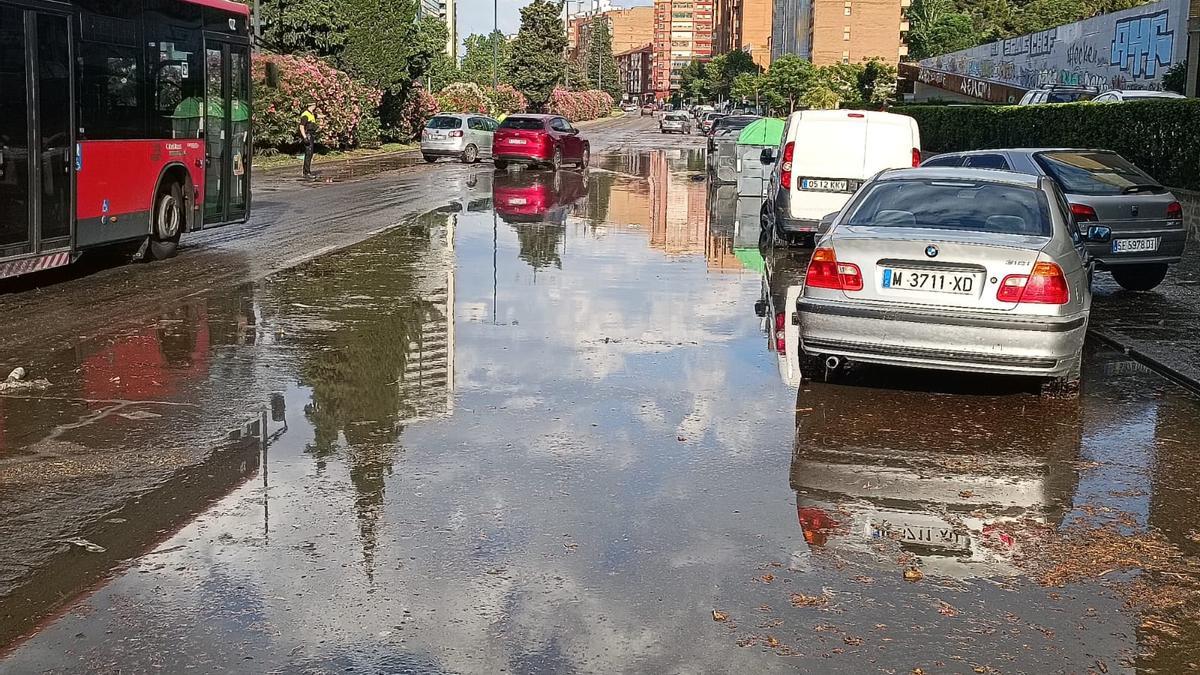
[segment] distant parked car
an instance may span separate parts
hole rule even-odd
[[[694,118],[698,122],[703,119],[704,115],[714,111],[714,107],[710,105],[699,105],[692,111]]]
[[[710,111],[703,114],[700,119],[699,126],[700,131],[706,135],[710,133],[715,122],[718,119],[725,116],[723,113],[719,113],[714,111]]]
[[[1017,105],[1030,105],[1054,103],[1067,103],[1091,100],[1098,94],[1098,90],[1090,87],[1066,86],[1055,85],[1048,87],[1027,91]]]
[[[590,159],[590,144],[563,116],[522,114],[507,117],[499,126],[494,139],[494,163],[497,169],[506,169],[510,164],[541,165],[558,170],[566,163],[572,163],[581,169],[586,167]]]
[[[683,112],[672,112],[664,115],[660,121],[660,133],[673,133],[690,134],[691,130],[691,120],[687,114]]]
[[[643,105],[641,109],[641,115],[653,115],[656,110],[656,106],[648,103]]]
[[[1032,376],[1064,390],[1078,381],[1091,301],[1089,260],[1058,186],[1047,177],[992,170],[922,168],[883,171],[871,178],[833,220],[813,252],[798,305],[801,370],[836,372],[847,360],[921,368]],[[1104,239],[1103,228],[1092,228],[1091,236]]]
[[[1007,170],[1053,178],[1063,191],[1081,235],[1088,227],[1099,225],[1110,231],[1110,240],[1089,242],[1086,247],[1101,269],[1107,269],[1122,288],[1137,291],[1151,290],[1164,280],[1169,265],[1181,261],[1186,241],[1182,207],[1170,191],[1117,153],[1105,150],[1069,149],[1019,149],[978,151],[935,156],[921,165],[945,167],[959,166]]]
[[[494,133],[499,125],[497,121],[487,116],[475,114],[439,114],[429,120],[422,132],[420,147],[425,162],[434,162],[440,157],[456,157],[465,163],[475,163],[482,157],[491,157],[492,153]]]
[[[1157,99],[1183,99],[1187,97],[1175,92],[1168,91],[1146,90],[1109,90],[1095,97],[1092,101],[1099,103],[1111,103]]]
[[[632,113],[639,112],[639,108],[638,104],[634,103],[626,103],[621,106],[621,110],[626,113]]]
[[[772,234],[776,242],[785,245],[795,242],[811,247],[824,216],[842,208],[864,181],[880,170],[917,166],[920,162],[920,136],[916,121],[910,117],[883,112],[834,110],[822,111],[799,111],[789,116],[780,148],[768,148],[763,151],[763,163],[773,165],[762,213],[762,227]]]

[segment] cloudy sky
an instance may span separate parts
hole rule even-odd
[[[493,26],[493,0],[458,0],[457,14],[460,40],[473,33],[486,33],[491,31]],[[519,9],[531,0],[496,0],[498,4],[500,30],[507,34],[515,33],[519,29],[520,18]],[[627,7],[652,4],[652,0],[613,0],[614,6]]]

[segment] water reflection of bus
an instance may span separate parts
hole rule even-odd
[[[120,242],[146,242],[144,251],[155,258],[174,255],[181,232],[246,220],[250,204],[250,102],[249,11],[246,4],[223,0],[75,0],[0,4],[0,164],[0,279],[72,263],[84,249]]]
[[[894,541],[904,551],[915,555],[925,572],[958,577],[1012,573],[1011,559],[1029,522],[1059,525],[1070,506],[1078,482],[1074,463],[1083,437],[1079,403],[1021,397],[991,397],[880,389],[814,383],[797,395],[796,436],[790,478],[796,496],[797,518],[808,545],[871,555],[880,540]]]

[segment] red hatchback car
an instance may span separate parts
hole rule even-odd
[[[590,143],[579,136],[579,130],[575,128],[562,116],[522,114],[509,116],[500,124],[494,135],[493,144],[493,155],[496,168],[505,169],[511,164],[543,165],[558,170],[566,163],[574,164],[581,169],[586,168],[590,158]]]

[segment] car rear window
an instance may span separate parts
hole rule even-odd
[[[1115,195],[1142,192],[1160,192],[1164,190],[1158,182],[1116,153],[1101,151],[1042,152],[1036,157],[1038,162],[1048,174],[1058,182],[1066,193],[1085,195]]]
[[[528,130],[541,130],[544,128],[543,121],[537,118],[521,117],[508,117],[501,123],[499,128],[505,129]]]
[[[846,224],[852,226],[925,228],[1039,236],[1051,236],[1052,229],[1048,205],[1041,191],[1025,187],[985,182],[929,180],[894,180],[875,183],[858,203]]]
[[[676,113],[666,115],[665,119],[673,121],[687,121],[687,116],[682,114]]]
[[[460,118],[447,116],[435,116],[429,120],[426,127],[430,129],[456,129],[461,128],[462,122]]]
[[[715,123],[715,128],[720,133],[726,133],[741,130],[759,118],[752,116],[729,116],[718,119]]]
[[[1048,103],[1066,103],[1090,100],[1095,97],[1095,93],[1083,91],[1049,91],[1046,101]]]

